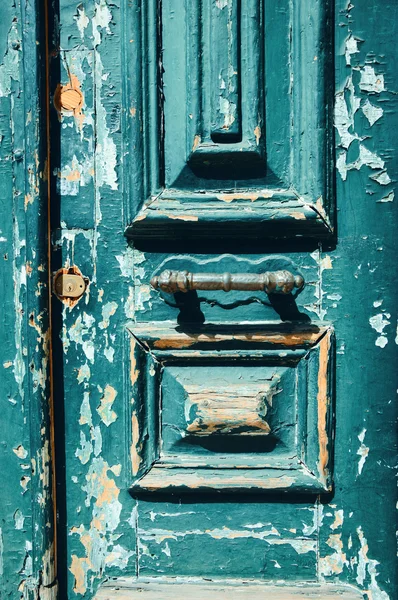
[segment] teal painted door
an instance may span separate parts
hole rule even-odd
[[[181,581],[192,587],[171,591],[176,596],[199,593],[193,584],[242,589],[245,581],[262,585],[253,592],[323,598],[330,594],[381,600],[396,599],[395,517],[396,367],[395,236],[397,163],[392,152],[397,124],[396,38],[397,2],[313,2],[290,0],[128,0],[72,2],[61,0],[50,6],[51,142],[51,228],[52,232],[54,391],[58,532],[57,537],[58,579],[60,598],[135,598],[137,582],[152,597],[163,597],[159,582]]]

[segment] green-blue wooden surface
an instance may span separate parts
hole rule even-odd
[[[55,393],[59,523],[58,546],[60,598],[91,598],[104,577],[123,575],[177,575],[268,579],[349,581],[374,600],[396,599],[395,506],[396,379],[395,214],[394,183],[397,177],[395,134],[397,126],[397,4],[393,1],[353,5],[337,0],[334,11],[335,77],[330,67],[325,75],[330,85],[335,81],[336,183],[337,227],[336,241],[318,248],[317,239],[309,243],[231,240],[221,244],[223,221],[218,222],[209,241],[150,241],[128,246],[123,232],[153,191],[162,191],[157,141],[148,129],[147,107],[156,105],[156,50],[146,34],[157,29],[154,2],[73,2],[62,0],[51,5],[52,90],[75,74],[84,95],[83,121],[64,114],[61,124],[52,108],[52,186],[53,268],[75,263],[91,281],[87,295],[71,310],[54,300]],[[149,288],[149,278],[164,262],[202,264],[209,260],[237,271],[237,265],[269,257],[276,265],[289,263],[301,270],[310,284],[297,299],[298,311],[312,319],[330,321],[336,330],[336,429],[334,471],[335,492],[330,498],[239,496],[208,498],[201,496],[133,499],[128,490],[133,480],[130,449],[132,411],[140,398],[133,398],[127,321],[145,322],[176,318],[177,310]],[[41,315],[40,327],[46,332],[45,295],[45,189],[37,193],[28,169],[45,169],[37,119],[36,37],[34,11],[24,24],[23,59],[16,69],[6,40],[21,28],[21,9],[8,2],[3,19],[4,31],[0,62],[1,84],[1,245],[8,243],[2,274],[5,302],[1,345],[2,399],[5,414],[1,427],[5,508],[2,512],[0,576],[5,597],[28,597],[42,581],[42,598],[54,594],[52,570],[48,570],[52,537],[44,525],[52,520],[49,509],[36,502],[48,470],[47,389],[40,386],[46,378],[41,362],[45,355],[42,333],[29,326],[29,314]],[[200,307],[207,321],[277,319],[279,314],[267,299],[256,294],[249,305],[238,292],[228,302],[221,292],[215,300],[205,295]],[[282,84],[281,115],[289,88],[278,72],[267,73],[270,93]],[[25,494],[20,482],[31,459],[42,465],[30,477]],[[267,115],[270,131],[286,139],[283,120]],[[309,167],[304,157],[313,157],[311,136],[300,153],[300,173]],[[310,95],[315,79],[302,77],[297,88]],[[303,11],[318,11],[321,2],[302,2]],[[164,72],[164,83],[173,86],[177,72]],[[276,60],[283,60],[284,45],[273,44]],[[148,27],[133,29],[142,10]],[[275,151],[272,159],[283,169],[283,158]],[[158,113],[154,110],[150,127],[156,130]],[[20,275],[28,263],[27,288]],[[25,153],[19,163],[17,150],[24,145]],[[284,27],[283,10],[274,15]],[[38,150],[39,168],[32,158]],[[142,82],[142,55],[146,76]]]
[[[36,1],[18,2],[2,2],[2,15],[0,29],[0,293],[2,300],[2,315],[0,339],[0,467],[1,476],[0,507],[0,597],[6,599],[56,598],[54,562],[51,455],[49,420],[49,353],[47,235],[47,200],[45,58],[44,16],[42,4]]]
[[[68,596],[90,598],[104,577],[123,575],[168,575],[247,577],[262,579],[349,581],[377,599],[393,599],[396,590],[393,521],[395,493],[392,476],[396,381],[394,369],[395,343],[394,306],[389,274],[394,244],[393,184],[382,185],[396,174],[392,153],[396,116],[394,3],[373,10],[370,4],[352,7],[337,2],[334,13],[336,82],[337,244],[319,248],[317,239],[309,243],[235,240],[218,244],[216,239],[223,236],[226,212],[221,214],[210,239],[191,241],[190,233],[179,243],[167,239],[142,242],[128,246],[122,233],[147,198],[161,191],[163,177],[170,186],[183,166],[186,146],[184,127],[177,126],[185,109],[183,49],[184,4],[163,2],[163,76],[166,120],[163,170],[157,130],[161,126],[156,85],[158,59],[154,42],[160,10],[154,2],[73,3],[61,1],[59,16],[62,59],[78,78],[87,100],[82,132],[72,116],[64,116],[60,128],[54,112],[53,144],[65,148],[59,170],[72,169],[73,155],[87,154],[81,164],[84,172],[94,163],[93,187],[85,177],[76,188],[73,203],[61,197],[59,220],[55,222],[56,266],[74,262],[91,281],[89,293],[72,311],[55,302],[62,343],[57,348],[59,381],[55,398],[59,409],[57,439],[65,441],[64,455],[59,451],[60,497],[68,500],[60,505],[60,586]],[[130,372],[130,340],[124,328],[128,320],[143,322],[176,318],[178,310],[148,286],[151,275],[165,266],[238,271],[269,257],[271,266],[289,265],[303,273],[309,283],[297,300],[297,310],[312,319],[332,321],[337,333],[335,491],[331,499],[247,496],[205,499],[201,496],[132,499],[127,490],[133,480],[130,450],[132,410],[139,409],[140,398],[134,397]],[[200,307],[207,322],[278,319],[278,309],[257,293],[248,305],[243,293],[215,296],[205,292]],[[266,143],[280,136],[286,150],[289,87],[284,70],[267,70],[267,92],[278,111],[267,115]],[[317,137],[306,129],[292,159],[308,186],[314,173]],[[314,71],[297,78],[295,91],[308,104],[318,86]],[[287,6],[268,3],[275,22],[268,35],[285,28],[288,36]],[[275,145],[266,151],[283,180],[286,161]],[[275,40],[266,61],[287,61],[285,44]],[[316,19],[322,7],[318,2],[299,5]],[[91,206],[84,222],[85,210],[79,210],[80,193]],[[333,72],[329,66],[324,78],[333,86]],[[238,204],[234,219],[248,208]],[[94,147],[86,145],[96,130]],[[187,233],[190,221],[180,220]],[[192,43],[191,61],[198,56]],[[195,185],[188,181],[184,185],[195,192]],[[59,83],[55,70],[52,89]],[[246,181],[250,193],[254,181]]]

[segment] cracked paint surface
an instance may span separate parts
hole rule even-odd
[[[57,110],[51,103],[53,146],[50,171],[53,197],[60,199],[53,236],[53,270],[77,265],[91,282],[85,295],[74,308],[54,303],[56,433],[60,447],[60,485],[59,526],[64,553],[59,555],[60,597],[91,599],[105,577],[132,576],[246,577],[262,580],[349,582],[362,590],[369,600],[394,600],[390,499],[392,459],[389,445],[380,440],[380,430],[391,436],[396,386],[390,378],[396,311],[383,273],[391,266],[394,239],[386,225],[393,217],[396,175],[391,155],[394,91],[385,37],[392,48],[392,17],[339,1],[336,10],[337,46],[337,91],[335,107],[337,154],[338,244],[324,249],[316,243],[290,251],[230,255],[203,247],[200,255],[182,249],[181,254],[128,245],[123,233],[131,217],[130,202],[140,207],[149,188],[159,193],[153,148],[148,150],[143,163],[137,164],[143,138],[149,134],[142,104],[154,88],[150,68],[158,62],[153,52],[144,58],[148,76],[142,98],[130,97],[129,81],[142,75],[136,66],[146,28],[128,30],[139,6],[99,0],[89,4],[60,2],[59,28],[51,32],[52,101],[59,85],[66,91],[82,92],[77,108]],[[295,266],[306,278],[306,287],[294,302],[300,317],[335,322],[337,339],[335,487],[331,498],[278,497],[272,501],[257,495],[217,497],[210,501],[202,496],[134,499],[127,490],[152,457],[148,443],[153,425],[143,413],[138,381],[153,385],[157,367],[147,368],[137,356],[124,324],[174,320],[179,311],[174,300],[153,292],[148,279],[164,264],[255,272],[265,266],[272,268]],[[0,580],[9,597],[55,599],[54,549],[51,530],[51,449],[48,433],[48,350],[46,251],[31,240],[32,226],[41,210],[45,212],[43,187],[48,172],[37,147],[37,110],[26,100],[34,95],[22,87],[21,17],[7,1],[0,55],[0,175],[13,184],[0,189],[0,255],[7,276],[4,332],[10,332],[0,350],[0,371],[5,383],[2,404],[6,424],[14,423],[5,454],[15,476],[7,482],[6,518],[0,524]],[[227,17],[226,44],[214,74],[214,107],[225,134],[242,120],[244,105],[239,99],[239,69],[233,58],[237,40],[231,17],[235,0],[215,0],[213,9]],[[264,295],[202,293],[195,311],[209,322],[290,319]],[[273,203],[279,190],[237,192],[217,190],[216,206],[231,206],[247,200],[244,210],[250,216],[258,203]],[[253,124],[253,143],[259,147],[276,126],[268,115],[267,127]],[[278,163],[279,148],[291,137],[280,120],[280,140],[271,151],[271,161]],[[173,82],[183,95],[183,69],[173,69]],[[296,93],[301,82],[291,80],[279,95]],[[307,218],[302,205],[289,216],[299,223]],[[176,222],[198,221],[197,215],[174,214]],[[318,461],[322,464],[329,449],[324,439]],[[195,132],[193,152],[200,151],[202,137]],[[278,82],[270,71],[267,95]],[[25,123],[26,132],[9,123]],[[165,107],[170,105],[165,85]],[[274,16],[284,13],[282,3]],[[29,423],[31,413],[41,416]],[[237,240],[232,252],[241,251]]]
[[[341,2],[338,9],[337,38],[340,50],[337,65],[338,82],[336,95],[335,124],[337,132],[337,193],[341,206],[338,245],[332,253],[333,271],[323,271],[323,306],[327,319],[345,315],[335,329],[339,348],[336,355],[336,417],[338,441],[335,456],[335,478],[336,492],[331,504],[324,507],[324,518],[320,533],[320,574],[326,581],[345,580],[360,588],[369,600],[396,598],[396,584],[390,585],[390,577],[393,560],[385,549],[393,545],[393,534],[389,519],[394,519],[390,496],[390,473],[394,464],[393,451],[384,444],[382,431],[391,431],[397,415],[392,407],[396,385],[388,367],[395,360],[391,346],[395,324],[393,316],[396,305],[384,276],[391,270],[385,244],[395,245],[388,226],[395,220],[390,209],[395,197],[396,166],[390,152],[391,138],[387,132],[395,124],[393,62],[386,60],[388,45],[392,43],[387,19],[366,19],[357,5]],[[372,38],[373,27],[383,33],[378,46]],[[344,278],[344,285],[336,284],[336,279]],[[383,515],[382,519],[372,519],[374,514]],[[385,489],[381,497],[375,490]],[[371,375],[376,364],[377,376]],[[355,332],[363,331],[358,338]]]
[[[53,532],[54,518],[52,504],[52,473],[50,431],[51,405],[48,379],[49,367],[47,237],[43,227],[47,212],[47,166],[44,146],[40,142],[45,130],[43,100],[39,97],[44,74],[39,53],[44,41],[42,33],[36,29],[36,3],[5,2],[2,8],[0,55],[0,258],[0,293],[3,301],[2,338],[0,346],[0,400],[2,417],[0,425],[0,461],[3,473],[8,473],[2,482],[0,520],[0,582],[2,599],[37,597],[55,600],[57,589],[55,575]],[[28,69],[25,60],[27,55],[30,61]]]

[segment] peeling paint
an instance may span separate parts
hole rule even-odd
[[[12,81],[14,81],[18,78],[19,70],[19,66],[22,54],[21,51],[21,42],[17,22],[15,19],[11,25],[7,39],[7,49],[2,62],[0,65],[0,98],[9,96],[11,93]]]
[[[109,302],[102,306],[102,320],[98,325],[100,329],[105,329],[109,327],[110,321],[110,317],[114,315],[115,314],[118,307],[117,303],[113,301]]]
[[[381,334],[376,340],[375,345],[383,348],[387,345],[388,341],[386,334],[383,332],[386,326],[391,325],[389,320],[391,316],[389,313],[380,313],[372,317],[370,317],[369,322],[371,326],[377,333]]]
[[[369,102],[368,98],[361,108],[370,125],[373,126],[383,115],[383,108],[375,106]]]
[[[356,454],[360,456],[360,459],[358,463],[358,475],[360,475],[361,474],[367,458],[369,454],[369,448],[363,443],[365,437],[366,431],[365,427],[360,434],[359,433],[358,438],[361,444]]]
[[[107,427],[117,419],[117,415],[113,409],[112,411],[112,407],[117,395],[117,392],[111,385],[107,384],[105,388],[103,395],[101,396],[100,405],[97,409],[97,411],[101,418],[103,422]]]
[[[70,534],[79,536],[80,541],[85,550],[85,556],[80,557],[73,553],[69,569],[75,578],[74,591],[78,594],[84,594],[88,588],[88,573],[91,571],[98,574],[102,573],[107,562],[124,567],[134,552],[126,550],[119,545],[113,546],[111,533],[115,531],[120,521],[122,506],[119,500],[119,490],[114,479],[108,475],[114,471],[102,457],[95,457],[91,463],[86,478],[86,484],[83,488],[87,495],[85,503],[88,508],[92,506],[92,520],[88,529],[83,525],[71,529]]]
[[[389,600],[389,597],[387,593],[380,589],[377,580],[378,573],[377,570],[378,561],[368,558],[369,547],[363,532],[362,527],[357,527],[357,532],[360,543],[360,549],[358,557],[357,577],[356,578],[358,584],[363,586],[366,576],[366,571],[370,578],[370,584],[366,587],[368,588],[367,593],[369,600]]]
[[[324,577],[342,573],[345,567],[348,567],[349,563],[346,554],[343,550],[342,533],[331,534],[326,542],[328,546],[334,550],[333,554],[326,556],[320,556],[319,562],[320,574]]]
[[[361,78],[360,81],[359,86],[361,90],[366,92],[378,94],[385,91],[384,82],[384,74],[379,74],[377,75],[374,68],[370,65],[366,65],[359,69]]]

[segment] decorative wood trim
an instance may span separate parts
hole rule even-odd
[[[134,192],[126,235],[137,240],[193,237],[254,238],[261,236],[284,238],[305,237],[321,239],[332,235],[334,226],[333,83],[325,76],[332,63],[333,32],[332,3],[328,0],[311,8],[310,20],[307,5],[293,3],[291,10],[281,15],[275,13],[273,5],[259,0],[245,0],[235,16],[234,25],[240,32],[240,49],[235,48],[234,88],[228,101],[223,103],[234,111],[231,127],[219,124],[225,113],[215,111],[214,99],[225,98],[226,90],[218,88],[219,75],[213,76],[225,62],[224,49],[228,43],[223,14],[215,31],[214,18],[200,0],[182,3],[171,19],[158,0],[152,0],[133,16],[134,46],[134,74],[127,83],[127,93],[134,103],[134,116],[130,128],[130,143],[135,155],[131,165],[131,188]],[[279,80],[275,82],[269,74],[279,72]],[[208,46],[213,33],[219,41]],[[273,49],[278,34],[278,53]],[[176,86],[175,70],[181,73]]]
[[[282,239],[298,237],[315,237],[320,239],[331,236],[333,230],[328,218],[321,205],[308,203],[288,193],[275,194],[269,191],[262,192],[241,192],[212,194],[204,192],[196,195],[192,193],[181,199],[182,194],[176,194],[174,198],[168,190],[143,207],[126,230],[127,237],[137,240],[163,237],[178,239],[189,237],[199,238],[216,233],[218,238],[229,239],[244,234],[248,240],[261,236]]]
[[[326,324],[257,323],[205,325],[193,331],[187,331],[171,322],[162,323],[128,324],[127,328],[132,335],[132,380],[135,386],[132,431],[132,469],[134,478],[131,490],[133,494],[157,491],[256,491],[260,492],[291,491],[306,493],[330,492],[332,484],[330,463],[332,446],[332,414],[331,409],[332,389],[331,366],[333,330]],[[176,455],[162,452],[161,406],[163,369],[169,365],[177,364],[186,368],[204,362],[211,367],[227,363],[237,364],[241,360],[244,364],[288,366],[297,369],[296,409],[297,413],[297,441],[285,454],[244,454],[237,458],[227,453],[206,459],[202,456],[193,454]],[[244,409],[242,415],[242,430],[246,426]]]
[[[363,594],[353,586],[338,584],[312,584],[305,583],[293,585],[282,584],[277,585],[262,581],[234,580],[213,581],[163,578],[156,581],[156,579],[117,578],[104,583],[95,595],[95,600],[129,600],[136,597],[148,600],[172,600],[186,598],[193,600],[201,600],[208,598],[219,600],[232,599],[241,600],[258,600],[268,597],[274,600],[333,600],[337,597],[341,600],[358,600],[363,598]]]

